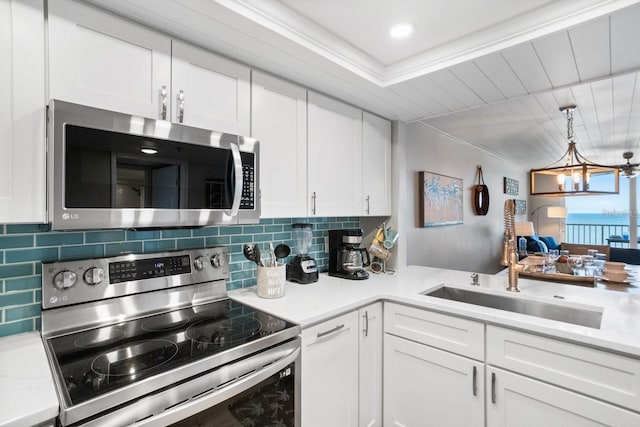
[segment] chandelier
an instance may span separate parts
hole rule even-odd
[[[574,105],[560,107],[560,111],[566,114],[567,120],[567,131],[568,149],[560,159],[548,167],[530,170],[530,195],[559,196],[619,194],[619,171],[617,167],[593,163],[580,154],[577,148],[573,131],[573,112],[577,106]]]

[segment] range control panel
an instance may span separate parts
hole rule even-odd
[[[106,258],[43,263],[42,280],[43,293],[42,304],[44,309],[123,296],[160,289],[223,280],[229,277],[229,256],[226,248],[207,248],[152,254],[135,254]]]
[[[123,261],[109,263],[109,283],[119,283],[125,281],[132,281],[173,275],[178,274],[187,274],[191,273],[191,264],[189,255],[181,255],[172,257],[156,258],[143,260]]]

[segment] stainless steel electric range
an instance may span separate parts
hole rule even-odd
[[[59,423],[63,425],[136,426],[194,425],[237,426],[300,426],[299,326],[228,299],[225,281],[229,276],[229,257],[225,248],[204,249],[47,263],[42,266],[43,300],[42,333],[60,401]]]

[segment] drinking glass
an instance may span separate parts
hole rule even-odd
[[[584,267],[586,277],[587,276],[593,276],[594,274],[594,256],[590,255],[582,255],[582,263]]]

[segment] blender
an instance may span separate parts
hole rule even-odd
[[[315,260],[308,255],[309,249],[311,247],[313,238],[312,233],[313,224],[305,223],[294,223],[292,226],[292,235],[294,246],[294,251],[296,255],[291,259],[286,268],[286,280],[303,284],[312,283],[318,281],[318,268]]]

